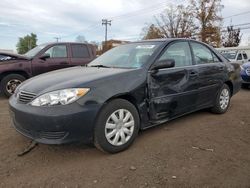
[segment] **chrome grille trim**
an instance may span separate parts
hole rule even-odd
[[[33,93],[24,91],[20,91],[18,94],[18,100],[23,103],[27,103],[33,100],[37,95]]]

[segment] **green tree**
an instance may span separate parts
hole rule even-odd
[[[33,48],[37,46],[37,35],[33,33],[29,34],[31,35],[27,35],[23,37],[20,37],[18,42],[17,45],[17,51],[19,54],[23,54],[27,52]]]
[[[199,23],[199,36],[198,38],[203,42],[210,44],[214,46],[219,47],[221,43],[221,26],[222,18],[220,14],[221,10],[224,6],[221,4],[221,0],[191,0],[191,5],[193,12],[194,17],[196,18]]]

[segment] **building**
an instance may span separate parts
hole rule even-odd
[[[106,43],[104,42],[102,43],[103,49],[102,47],[102,52],[104,52],[110,49],[120,45],[129,43],[129,41],[116,40],[112,39],[110,41],[109,39]]]

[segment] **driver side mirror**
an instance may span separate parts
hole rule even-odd
[[[173,59],[167,59],[165,60],[161,60],[156,62],[152,69],[156,71],[158,71],[160,69],[171,68],[175,66],[175,60]]]
[[[43,54],[41,57],[40,55],[40,59],[45,60],[49,58],[50,58],[50,54],[47,53]]]

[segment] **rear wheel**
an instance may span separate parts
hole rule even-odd
[[[9,97],[14,94],[15,90],[19,84],[21,84],[25,79],[25,77],[21,75],[17,74],[10,74],[6,76],[2,79],[0,86],[1,86],[1,91],[8,97]]]
[[[94,143],[97,148],[103,151],[111,153],[116,153],[124,150],[128,148],[132,143],[136,137],[138,133],[140,120],[139,121],[139,116],[136,108],[131,103],[126,100],[122,99],[116,99],[109,102],[101,111],[97,120],[94,132]]]
[[[211,110],[213,113],[222,114],[226,112],[230,104],[231,92],[229,87],[227,86],[229,85],[224,84],[220,90],[216,98],[215,105]]]

